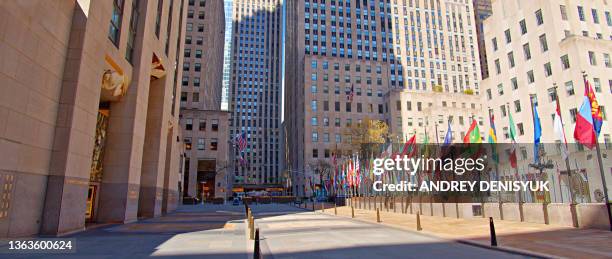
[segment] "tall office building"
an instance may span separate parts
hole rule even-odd
[[[468,105],[468,111],[472,107],[468,100],[459,100],[466,95],[478,96],[480,74],[477,39],[472,1],[410,0],[403,1],[389,0],[323,1],[307,0],[286,2],[286,51],[285,124],[287,129],[288,159],[285,168],[292,176],[292,192],[299,196],[310,195],[312,191],[307,179],[318,179],[316,172],[320,160],[330,162],[332,155],[352,155],[351,134],[347,133],[346,128],[359,124],[366,118],[385,121],[389,125],[402,125],[390,127],[392,132],[402,140],[416,133],[425,138],[425,128],[417,120],[425,121],[426,113],[416,113],[415,122],[409,126],[409,120],[400,116],[400,121],[388,111],[397,107],[395,102],[406,103],[411,100],[415,107],[420,101],[423,105],[436,102],[435,94],[443,94],[450,106],[455,99],[457,105]],[[482,117],[477,109],[473,109],[476,114],[464,113],[466,124],[468,117]],[[405,110],[410,106],[402,104]],[[453,123],[460,123],[457,118]]]
[[[240,161],[234,167],[235,179],[235,185],[245,191],[263,189],[267,187],[278,186],[279,180],[279,168],[281,96],[281,90],[282,18],[282,0],[233,0],[233,18],[230,90],[229,94],[230,98],[229,109],[232,115],[230,137],[244,133],[248,144],[245,150],[241,152],[234,152],[235,160]]]
[[[491,0],[473,0],[474,6],[476,29],[478,37],[479,54],[480,60],[481,72],[482,78],[486,78],[489,76],[489,72],[487,62],[486,50],[484,38],[483,21],[487,18],[492,15],[492,9]]]
[[[223,1],[189,0],[187,7],[187,17],[185,29],[184,55],[181,95],[181,123],[183,139],[186,145],[183,181],[183,196],[210,200],[214,198],[225,198],[231,196],[231,179],[228,168],[230,163],[229,156],[229,112],[221,110],[223,81],[225,18],[224,5]]]
[[[608,124],[607,114],[612,104],[612,61],[610,57],[612,50],[612,9],[606,0],[580,1],[514,1],[498,0],[493,2],[493,15],[483,22],[490,73],[490,77],[482,82],[486,108],[495,116],[498,140],[502,142],[510,142],[509,112],[514,119],[518,143],[534,143],[534,133],[532,103],[537,103],[542,130],[542,143],[560,143],[555,133],[553,121],[558,98],[567,141],[574,144],[573,134],[578,110],[583,101],[584,89],[583,70],[593,88],[603,114],[604,121],[599,140],[602,148],[604,167],[608,189],[612,189],[611,165],[612,129]],[[567,186],[573,183],[577,202],[600,202],[604,199],[596,152],[577,145],[570,145],[570,169],[573,173],[573,181],[569,180],[566,166],[561,157],[559,145],[544,145],[540,154],[544,154],[544,161],[552,160],[554,165],[559,165],[560,182],[551,191],[559,201],[563,192],[568,200]],[[541,174],[528,165],[534,161],[532,146],[518,149],[518,168],[525,174]],[[513,174],[508,163],[501,163],[500,174]],[[501,161],[508,161],[503,156]],[[563,191],[558,190],[562,184]]]
[[[32,236],[37,234],[58,235],[85,230],[86,222],[105,223],[120,223],[136,221],[140,217],[154,217],[173,210],[177,207],[180,155],[183,148],[179,138],[177,80],[182,73],[174,68],[182,59],[181,31],[184,25],[184,1],[145,1],[139,0],[89,1],[34,1],[0,1],[0,55],[2,59],[0,70],[0,187],[2,194],[0,209],[0,237]]]

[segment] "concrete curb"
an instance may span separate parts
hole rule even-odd
[[[393,225],[389,224],[385,224],[384,221],[381,223],[372,222],[364,219],[353,218],[346,216],[336,215],[318,212],[316,213],[332,216],[340,217],[365,223],[372,225],[381,225],[398,230],[405,231],[425,236],[439,239],[451,242],[459,243],[467,245],[474,246],[486,249],[495,250],[519,255],[532,257],[537,258],[564,258],[548,254],[542,253],[511,247],[503,247],[499,246],[495,247],[484,244],[476,241],[468,240],[455,239],[439,236],[434,233],[425,231],[417,231],[400,227]]]

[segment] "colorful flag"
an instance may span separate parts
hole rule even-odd
[[[585,146],[590,149],[594,148],[596,144],[596,140],[597,136],[596,130],[594,122],[594,111],[595,111],[591,105],[592,103],[589,97],[590,87],[587,80],[585,83],[585,93],[583,97],[583,101],[578,112],[576,116],[576,123],[574,133],[574,137],[577,141]],[[598,113],[599,112],[600,114],[599,107],[596,102]]]
[[[562,120],[559,101],[557,96],[556,105],[556,111],[554,119],[554,130],[558,140],[561,141],[561,151],[563,159],[563,161],[567,159],[569,155],[567,142]]]
[[[533,106],[534,112],[533,110],[534,118],[534,161],[536,164],[539,160],[539,146],[541,141],[542,129],[538,112],[537,107],[537,103],[534,103]]]
[[[405,144],[400,154],[401,157],[406,156],[411,157],[415,155],[417,151],[416,140],[416,134],[414,134]]]
[[[354,85],[351,85],[350,91],[348,92],[347,93],[347,100],[350,102],[352,102],[354,97]]]
[[[481,143],[482,141],[479,130],[479,128],[475,119],[474,120],[473,118],[472,123],[468,131],[464,137],[464,143]]]
[[[496,147],[497,140],[495,123],[494,116],[495,115],[491,114],[489,119],[490,121],[490,126],[488,142],[491,144],[492,150],[492,159],[497,163],[499,163],[499,156],[497,152]]]
[[[248,144],[247,140],[246,133],[242,132],[236,135],[234,139],[234,142],[238,148],[238,151],[241,152],[246,148]]]
[[[446,134],[442,146],[447,146],[451,144],[452,140],[452,134],[451,123],[449,119],[448,124],[447,132]]]
[[[510,158],[509,158],[512,168],[517,168],[516,144],[516,129],[513,118],[508,107],[509,121],[509,133],[512,144],[511,150],[510,153]]]
[[[596,99],[595,94],[588,80],[585,80],[586,89],[588,98],[591,105],[591,111],[593,122],[593,126],[594,130],[596,133],[596,137],[599,137],[601,130],[603,122],[603,118],[601,109]]]

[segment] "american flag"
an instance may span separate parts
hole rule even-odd
[[[354,93],[354,85],[351,85],[350,91],[348,92],[347,93],[347,99],[350,103],[351,102],[353,101]]]
[[[238,151],[241,152],[246,148],[248,143],[247,141],[246,134],[243,132],[238,134],[235,137],[234,142],[237,146],[238,147]]]

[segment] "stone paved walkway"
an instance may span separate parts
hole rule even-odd
[[[10,258],[109,258],[113,259],[122,258],[147,258],[152,256],[164,258],[168,257],[177,258],[221,258],[226,259],[241,258],[252,258],[253,245],[246,237],[244,207],[240,206],[205,205],[182,206],[175,212],[165,216],[122,225],[116,225],[102,226],[62,238],[75,238],[76,253],[70,254],[26,254],[10,255]],[[8,254],[0,254],[1,259]]]
[[[578,229],[560,226],[531,223],[496,220],[495,225],[499,247],[514,249],[518,251],[529,251],[556,257],[579,258],[612,258],[612,232],[603,230],[589,229]],[[463,219],[429,216],[421,216],[422,233],[453,240],[472,242],[486,246],[490,245],[490,232],[488,219],[483,218]],[[416,214],[402,214],[399,209],[397,213],[383,210],[381,216],[382,224],[402,229],[416,230]],[[373,210],[355,209],[355,219],[370,222],[376,222],[376,212]],[[338,216],[351,218],[351,207],[338,207]],[[333,215],[335,210],[331,208],[322,213]],[[318,213],[323,212],[319,208]]]
[[[413,232],[346,218],[304,210],[300,213],[295,213],[265,217],[256,217],[256,224],[260,228],[264,258],[282,259],[287,258],[296,259],[300,258],[309,259],[315,258],[346,259],[365,258],[369,259],[408,258],[465,258],[469,259],[484,258],[520,258],[524,256],[502,252],[454,242]]]

